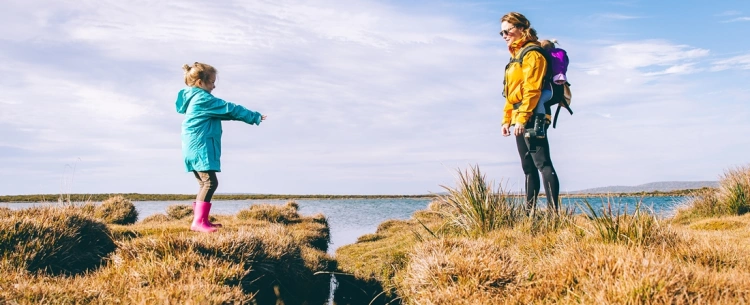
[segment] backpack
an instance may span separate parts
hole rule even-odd
[[[549,52],[540,46],[533,44],[522,49],[517,59],[511,58],[505,70],[513,63],[518,62],[521,66],[523,63],[523,58],[528,52],[533,51],[541,53],[544,57],[547,63],[547,69],[543,83],[542,88],[552,90],[553,95],[551,99],[544,103],[546,114],[551,115],[551,106],[558,104],[552,124],[555,129],[561,106],[564,107],[572,116],[573,112],[570,107],[572,96],[570,89],[570,84],[567,80],[566,74],[569,61],[565,50],[558,48],[552,48]]]

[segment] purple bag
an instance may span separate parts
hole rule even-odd
[[[562,49],[558,48],[554,48],[549,51],[550,67],[552,74],[552,79],[554,83],[560,85],[566,83],[567,79],[566,75],[569,61],[566,51]]]

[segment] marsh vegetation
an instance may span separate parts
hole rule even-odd
[[[99,202],[61,201],[58,205],[17,210],[0,209],[0,303],[27,304],[110,304],[115,303],[244,304],[327,304],[332,274],[336,276],[335,304],[686,304],[733,304],[750,302],[750,167],[726,171],[718,188],[693,191],[689,201],[668,218],[658,216],[642,204],[626,205],[615,196],[593,203],[584,198],[558,212],[545,209],[526,210],[522,198],[491,182],[475,167],[458,173],[456,186],[446,186],[425,210],[416,211],[409,219],[383,221],[374,233],[361,235],[355,243],[337,248],[334,258],[327,253],[332,238],[326,215],[300,215],[298,203],[250,205],[232,215],[213,215],[212,221],[225,225],[218,233],[204,234],[189,231],[193,207],[174,203],[165,212],[140,219],[128,196],[110,196]]]

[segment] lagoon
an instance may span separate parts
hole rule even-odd
[[[362,235],[375,232],[379,224],[389,219],[408,219],[415,211],[425,209],[432,199],[424,198],[382,198],[378,199],[301,199],[295,200],[299,205],[299,213],[307,216],[319,213],[323,214],[328,218],[331,234],[331,244],[328,252],[333,254],[338,247],[356,242],[357,238]],[[624,208],[631,212],[639,201],[645,207],[658,215],[666,217],[672,216],[676,207],[684,203],[687,197],[596,197],[578,198],[562,198],[563,207],[580,207],[586,201],[596,208],[611,202],[613,209]],[[211,214],[234,214],[254,204],[265,203],[279,205],[285,204],[288,200],[214,200]],[[159,213],[165,213],[168,206],[176,204],[192,205],[192,201],[133,201],[141,219]],[[34,203],[4,203],[0,205],[13,209],[21,209],[36,206],[58,205],[58,202],[38,202]],[[546,205],[543,197],[540,201],[540,206]]]

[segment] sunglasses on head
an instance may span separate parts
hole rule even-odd
[[[513,29],[515,29],[515,26],[513,26],[509,27],[509,28],[505,30],[501,30],[500,33],[502,36],[506,36],[509,35],[510,31]]]

